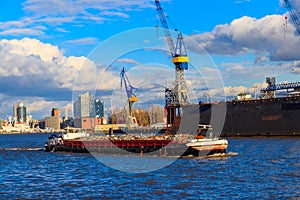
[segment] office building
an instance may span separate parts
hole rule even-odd
[[[53,108],[51,112],[51,116],[58,116],[59,117],[60,116],[59,109],[57,108]]]
[[[77,118],[85,118],[83,117],[90,118],[94,118],[95,116],[95,107],[94,96],[92,95],[88,92],[85,93],[80,95],[79,94],[78,100],[74,102],[74,117]]]
[[[17,122],[22,123],[26,123],[26,108],[23,103],[22,101],[19,105],[18,103],[17,110]]]
[[[103,118],[104,116],[104,103],[99,100],[101,99],[96,99],[95,102],[95,114],[97,118]]]

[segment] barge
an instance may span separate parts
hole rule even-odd
[[[207,143],[205,149],[199,149],[198,146],[193,145],[194,142],[199,141],[199,137],[204,138],[204,136],[195,136],[188,134],[165,135],[157,136],[144,136],[129,134],[125,134],[117,136],[113,135],[90,135],[83,137],[76,137],[75,135],[78,135],[78,131],[74,132],[75,128],[71,129],[67,129],[66,131],[73,131],[57,135],[52,135],[45,144],[45,150],[48,152],[64,151],[65,152],[93,153],[100,154],[116,154],[137,155],[141,155],[145,154],[153,156],[173,156],[180,157],[188,156],[211,155],[217,153],[226,153],[226,148],[219,148],[218,144],[211,144],[220,141],[216,138],[212,139],[207,138],[201,142],[202,144]],[[79,135],[85,135],[82,131]],[[69,138],[63,137],[67,134]],[[74,134],[73,138],[72,134]]]

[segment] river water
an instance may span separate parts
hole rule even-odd
[[[216,199],[220,198],[231,199],[300,199],[300,138],[229,138],[228,152],[237,152],[239,155],[218,159],[188,158],[175,159],[168,165],[160,169],[146,173],[130,173],[118,170],[111,166],[107,166],[90,154],[51,152],[45,152],[42,147],[50,134],[24,134],[20,135],[0,135],[0,199],[114,199],[118,198],[143,199],[165,198],[170,199]],[[132,158],[131,162],[149,166],[166,162],[171,158],[157,157],[137,156]],[[119,169],[130,167],[127,160],[120,156],[107,156],[101,159],[114,160]]]

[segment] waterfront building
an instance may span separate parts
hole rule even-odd
[[[59,109],[57,108],[53,108],[51,112],[51,116],[45,118],[45,129],[60,130],[60,118]]]
[[[95,102],[95,113],[97,118],[103,118],[104,116],[104,102],[101,102],[100,99],[96,99]]]
[[[57,108],[53,108],[51,112],[51,116],[58,116],[59,117],[60,116],[59,109]]]
[[[79,128],[89,129],[94,130],[97,125],[99,125],[103,124],[103,118],[75,118],[74,123],[74,127]]]
[[[78,100],[74,102],[74,117],[77,118],[93,118],[96,116],[95,113],[95,107],[94,96],[92,95],[88,92],[85,93],[78,96]]]
[[[104,103],[99,99],[95,99],[93,95],[92,95],[88,92],[79,95],[77,100],[73,103],[74,109],[74,127],[78,128],[93,129],[98,125],[103,124],[104,116]]]
[[[25,123],[26,121],[26,108],[23,103],[22,101],[18,106],[17,109],[17,122],[21,123]]]
[[[45,128],[47,129],[60,130],[60,120],[59,116],[49,116],[51,117],[46,117],[45,120]]]
[[[17,122],[18,120],[18,115],[17,110],[19,106],[19,104],[17,104],[13,106],[13,117],[12,121]]]

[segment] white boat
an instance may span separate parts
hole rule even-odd
[[[199,125],[199,135],[197,136],[188,143],[186,144],[187,146],[199,151],[208,152],[208,154],[222,153],[226,153],[226,152],[228,145],[228,140],[224,139],[219,139],[212,131],[212,127],[209,125]]]
[[[76,128],[70,127],[68,127],[64,129],[65,131],[62,135],[62,139],[64,140],[77,139],[90,136],[87,132],[86,129]]]
[[[192,147],[194,149],[201,151],[207,151],[220,152],[224,152],[225,154],[228,144],[228,140],[224,139],[212,138],[199,138],[197,139],[192,139],[191,142],[190,142],[186,144],[188,147]]]

